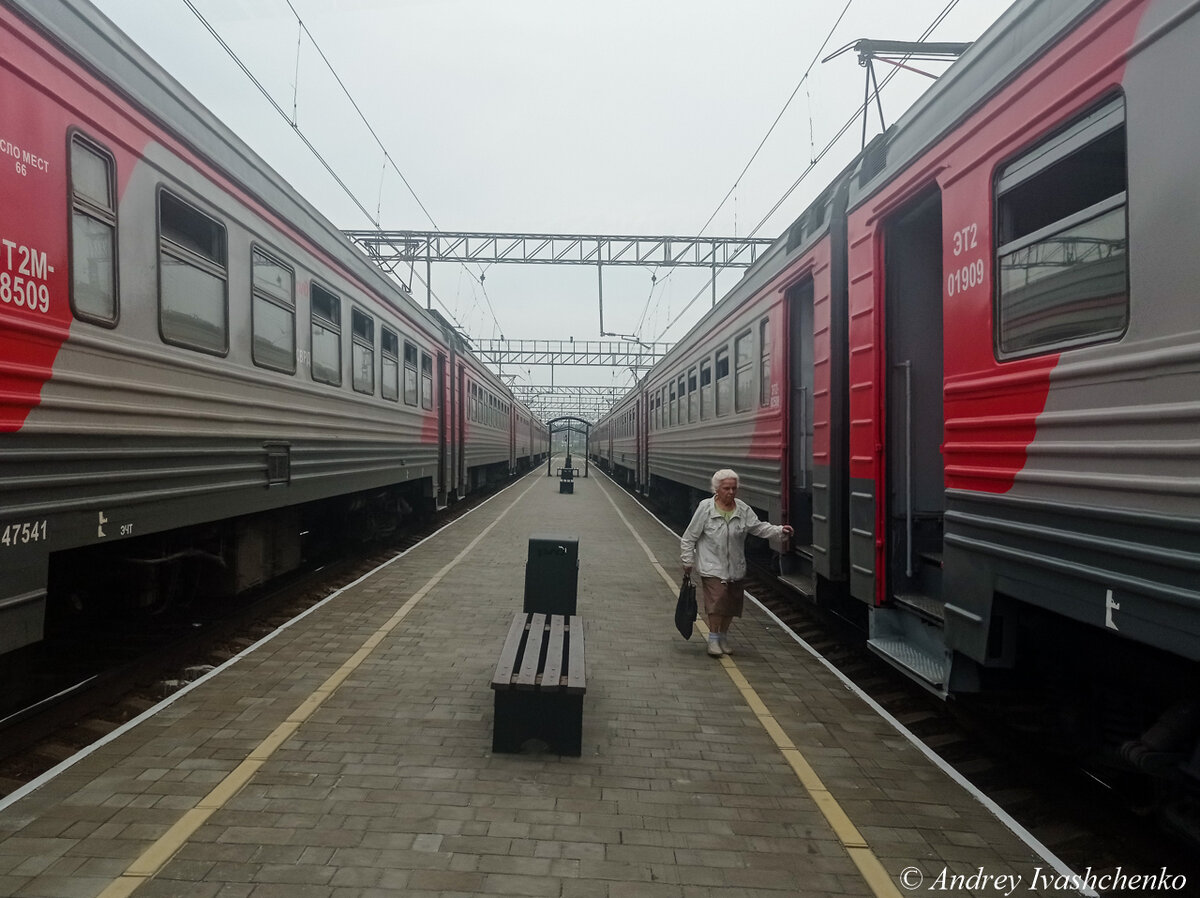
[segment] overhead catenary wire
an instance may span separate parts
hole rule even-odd
[[[762,218],[747,237],[755,236],[812,170],[819,161],[831,150],[833,146],[858,119],[858,115],[865,112],[865,102],[842,127],[811,164],[801,174]],[[920,36],[918,40],[923,41],[932,33],[958,4],[960,0],[949,0],[948,4]],[[875,93],[879,94],[899,72],[900,68],[893,68],[883,79]],[[910,57],[905,55],[902,59],[906,60]]]
[[[363,203],[302,131],[298,123],[299,37],[297,47],[297,60],[294,84],[293,112],[290,117],[236,52],[206,18],[191,0],[182,1],[278,114],[287,122],[297,136],[351,201],[377,229],[382,229],[378,216],[373,216]],[[285,0],[301,31],[306,35],[367,129],[383,153],[386,165],[390,165],[400,178],[430,223],[436,230],[440,228],[388,151],[342,80],[296,11],[290,0]],[[455,325],[464,330],[451,311],[426,281],[418,275],[416,279],[427,288],[429,294],[447,314]],[[495,326],[502,331],[489,299],[488,304]]]
[[[435,230],[442,231],[439,226],[393,158],[326,55],[298,13],[290,0],[285,0],[299,26],[307,36],[320,57],[382,152],[386,163],[395,171],[412,197]],[[498,331],[503,331],[485,288],[484,295],[494,324]],[[375,221],[376,228],[381,228],[379,222]],[[479,280],[481,285],[483,280],[481,271]],[[382,183],[379,196],[382,197]]]
[[[292,5],[292,0],[284,0],[298,23],[308,37],[320,58],[336,81],[338,86],[354,108],[354,112],[358,113],[359,117],[378,146],[383,153],[384,160],[400,178],[404,185],[412,196],[416,205],[419,205],[422,212],[433,227],[434,231],[442,231],[442,227],[434,220],[430,210],[426,209],[419,196],[416,196],[416,192],[394,159],[376,132],[349,90],[334,66],[318,43],[317,38],[312,36],[312,32],[300,17],[300,13],[296,11],[296,7]],[[479,282],[482,289],[487,306],[487,310],[492,317],[492,321],[498,331],[505,330],[500,326],[500,322],[496,315],[496,310],[492,305],[492,298],[487,293],[487,289],[484,285],[484,271],[480,270]],[[383,191],[383,185],[380,181],[379,191],[380,205],[382,205]],[[376,221],[376,228],[380,227]]]
[[[848,0],[829,30],[792,92],[724,196],[697,233],[701,237],[737,189],[742,179],[758,157],[766,143],[773,133],[802,86],[807,82],[812,71],[839,25],[855,0]],[[650,299],[649,296],[639,322],[639,329],[648,311]],[[675,270],[671,269],[665,277],[664,282]],[[640,336],[640,330],[635,329],[634,333]]]
[[[339,176],[330,164],[319,152],[250,70],[236,53],[205,18],[190,0],[182,0],[186,5],[254,85],[283,119],[289,123],[299,138],[364,215],[369,220],[378,228],[380,225]]]
[[[747,239],[754,238],[775,213],[820,162],[833,148],[849,129],[857,122],[867,106],[867,102],[863,102],[852,114],[820,152],[780,197],[747,235]],[[710,288],[711,278],[699,290],[669,322],[652,342],[658,342]],[[950,0],[947,4],[920,36],[919,40],[924,40],[933,32],[958,4],[961,0]],[[879,93],[899,72],[900,68],[893,68],[884,78],[878,88]]]

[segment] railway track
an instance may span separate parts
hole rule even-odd
[[[66,760],[271,633],[342,586],[411,547],[489,498],[495,491],[474,494],[434,514],[429,519],[292,575],[247,600],[181,610],[167,617],[151,619],[135,632],[117,628],[109,633],[90,631],[45,644],[27,658],[21,675],[38,679],[43,686],[27,703],[0,713],[0,798],[12,792]]]
[[[1141,808],[1121,798],[1126,793],[1091,770],[1051,754],[1028,742],[1002,714],[1006,711],[993,702],[942,701],[901,675],[867,649],[863,634],[854,632],[845,622],[831,618],[796,595],[761,568],[748,579],[747,590],[806,643],[812,646],[898,721],[1076,871],[1143,873],[1158,873],[1161,867],[1188,877],[1188,882],[1200,882],[1200,867],[1193,849],[1158,832]]]

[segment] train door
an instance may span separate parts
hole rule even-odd
[[[438,352],[438,384],[437,388],[438,404],[438,485],[437,502],[438,506],[445,506],[447,501],[447,481],[448,473],[447,462],[449,449],[448,444],[448,418],[451,394],[447,379],[447,358],[445,353]]]
[[[643,390],[641,395],[640,436],[638,447],[638,475],[641,491],[648,496],[649,490],[649,468],[648,453],[649,433],[652,420],[652,411],[653,397]]]
[[[934,191],[888,222],[885,230],[886,430],[886,572],[888,597],[933,617],[941,619],[941,563],[944,503],[944,465],[941,453],[944,427],[943,392],[942,224],[940,191]]]
[[[791,541],[792,551],[781,559],[782,578],[810,596],[815,594],[813,555],[813,438],[814,332],[814,286],[812,278],[808,277],[788,291],[786,300],[788,327],[788,372],[787,419],[789,428],[787,473],[788,481],[788,521],[796,531]]]
[[[460,497],[466,494],[466,390],[465,364],[460,363],[458,367],[457,388],[457,405],[455,417],[457,422],[456,458],[455,462],[456,474],[456,484]]]

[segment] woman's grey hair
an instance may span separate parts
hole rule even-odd
[[[715,496],[721,481],[729,479],[739,481],[738,473],[730,469],[722,469],[715,472],[711,482],[712,490]]]

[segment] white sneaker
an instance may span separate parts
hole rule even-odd
[[[728,640],[726,634],[719,634],[718,640],[722,653],[726,655],[731,655],[732,652],[728,644]]]
[[[721,657],[723,652],[718,639],[710,637],[707,641],[707,654],[713,657]]]

